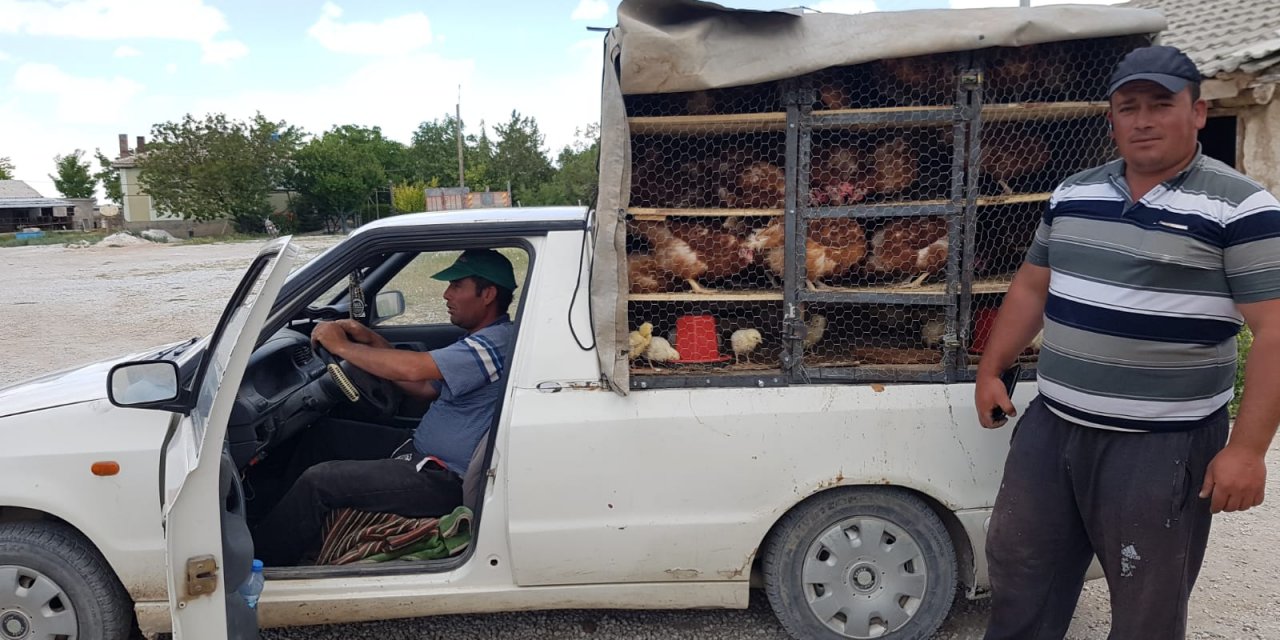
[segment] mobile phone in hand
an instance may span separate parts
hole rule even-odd
[[[1003,372],[1000,377],[1009,398],[1012,399],[1014,389],[1021,374],[1023,367],[1019,364],[1015,364]],[[1001,407],[997,406],[992,409],[991,416],[993,423],[1002,423],[1008,418]]]

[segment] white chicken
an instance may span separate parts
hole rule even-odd
[[[731,334],[730,341],[735,358],[735,364],[739,363],[740,359],[745,359],[747,363],[750,363],[750,354],[759,347],[763,340],[762,334],[759,330],[752,328],[748,328],[735,331]]]
[[[652,364],[660,362],[671,362],[680,360],[680,354],[664,337],[656,336],[651,338],[650,342],[645,353],[645,357],[649,360],[651,369],[657,370]]]

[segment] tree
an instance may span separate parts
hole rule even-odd
[[[0,180],[14,180],[15,168],[9,157],[0,157]]]
[[[200,120],[187,114],[181,122],[166,122],[152,126],[152,143],[137,157],[144,191],[151,195],[157,207],[196,221],[232,219],[240,231],[261,231],[264,219],[272,212],[267,198],[270,191],[283,186],[291,170],[291,158],[301,141],[302,131],[283,122],[273,122],[258,114],[248,122],[232,120],[221,114],[209,114]]]
[[[490,178],[500,185],[511,184],[513,200],[526,204],[533,204],[541,185],[551,179],[554,170],[542,147],[544,140],[533,117],[523,117],[514,109],[508,123],[494,127],[498,138],[490,165]]]
[[[392,189],[392,202],[396,211],[407,213],[412,212],[421,212],[426,210],[425,195],[425,190],[428,186],[427,182],[418,181],[409,183],[397,184]]]
[[[383,137],[380,127],[364,127],[356,125],[341,125],[333,127],[325,136],[334,138],[351,147],[367,149],[375,158],[387,175],[394,178],[403,179],[410,175],[410,157],[408,149],[403,143]]]
[[[551,205],[556,204],[579,205],[593,205],[598,185],[599,126],[593,123],[586,127],[575,131],[575,140],[561,150],[557,158],[557,169],[552,179],[540,187],[536,195],[529,204]]]
[[[314,139],[296,153],[294,160],[294,172],[291,182],[312,210],[326,218],[344,220],[349,215],[359,213],[375,189],[387,183],[386,174],[373,149],[368,145],[351,139],[347,134],[334,130]]]
[[[418,179],[428,181],[436,178],[442,186],[458,186],[457,137],[458,120],[453,116],[446,114],[442,120],[423,121],[414,132],[408,149],[412,176]]]
[[[113,161],[103,154],[99,149],[95,149],[95,156],[100,168],[93,176],[97,180],[102,183],[107,200],[119,204],[123,202],[123,193],[118,169],[112,166]]]
[[[72,154],[55,156],[56,175],[49,175],[60,194],[66,198],[90,198],[94,197],[97,181],[90,171],[90,164],[83,160],[85,152],[77,148]]]

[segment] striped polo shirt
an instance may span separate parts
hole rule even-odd
[[[1232,399],[1236,367],[1236,336],[1244,320],[1235,305],[1280,298],[1280,204],[1263,186],[1199,152],[1186,169],[1132,203],[1121,159],[1070,177],[1054,191],[1027,257],[1030,263],[1051,269],[1042,348],[1038,368],[1038,388],[1047,406],[1061,417],[1086,426],[1135,431],[1177,431],[1197,428]]]

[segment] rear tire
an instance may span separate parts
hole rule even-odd
[[[935,512],[920,498],[900,489],[842,488],[817,495],[788,513],[779,523],[766,548],[763,567],[766,591],[772,608],[786,630],[797,639],[848,640],[875,638],[894,640],[924,640],[931,637],[949,614],[956,590],[957,580],[955,553],[947,530]]]
[[[69,635],[85,640],[128,640],[132,630],[132,602],[123,586],[103,557],[84,536],[67,525],[48,521],[0,522],[0,640],[29,637],[38,638]]]

